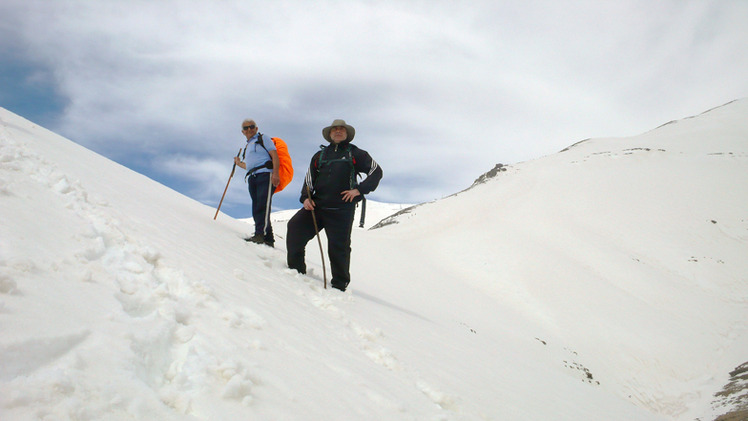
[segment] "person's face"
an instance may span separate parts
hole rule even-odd
[[[247,139],[249,139],[257,133],[258,129],[255,123],[253,122],[244,122],[242,126],[242,133],[244,133]]]
[[[339,143],[347,139],[347,131],[345,127],[343,126],[335,126],[337,127],[332,127],[330,131],[330,137],[334,143],[338,144]]]

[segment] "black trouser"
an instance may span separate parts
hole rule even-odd
[[[319,230],[324,230],[328,241],[328,254],[332,272],[331,286],[344,291],[350,281],[350,273],[351,233],[355,210],[355,206],[336,209],[329,209],[315,208],[314,212]],[[302,273],[306,273],[305,254],[305,248],[307,244],[316,234],[311,211],[300,209],[288,222],[286,239],[287,253],[287,261],[289,268],[295,269]]]
[[[255,234],[264,234],[265,242],[272,243],[274,242],[273,230],[269,220],[267,212],[268,207],[268,200],[272,201],[272,194],[275,188],[274,186],[271,187],[270,198],[268,197],[271,173],[268,172],[258,173],[253,174],[248,177],[248,188],[252,201],[252,214],[255,226]],[[267,220],[267,230],[266,227],[266,218]]]

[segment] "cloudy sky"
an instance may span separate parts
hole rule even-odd
[[[356,127],[356,144],[369,152],[384,170],[384,180],[370,198],[385,202],[416,203],[437,199],[462,190],[497,163],[511,164],[551,154],[584,138],[635,135],[670,121],[702,112],[748,94],[748,2],[743,0],[706,0],[390,1],[213,1],[165,0],[79,1],[3,0],[0,4],[0,106],[22,116],[208,205],[217,205],[231,170],[232,158],[245,142],[239,126],[245,117],[255,118],[262,132],[288,141],[297,175],[292,185],[273,199],[276,209],[296,208],[302,179],[312,155],[323,141],[320,130],[339,117]],[[236,218],[249,216],[249,198],[240,173],[233,180],[222,209]]]

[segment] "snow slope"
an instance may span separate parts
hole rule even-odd
[[[748,261],[748,101],[742,100],[631,138],[588,140],[558,154],[512,166],[487,182],[445,199],[411,208],[380,229],[354,230],[351,292],[323,290],[318,245],[310,242],[306,256],[314,273],[304,277],[286,268],[282,241],[273,249],[243,242],[249,225],[222,214],[213,221],[214,208],[196,202],[0,108],[0,420],[67,419],[240,420],[247,419],[432,420],[668,420],[712,419],[731,408],[713,397],[728,382],[729,372],[748,359]],[[290,210],[275,215],[277,236],[283,237]]]
[[[500,312],[512,313],[498,317],[522,324],[522,329],[574,350],[604,388],[654,412],[678,419],[693,419],[714,398],[710,395],[726,383],[729,371],[748,359],[746,329],[748,316],[748,101],[743,100],[632,138],[587,140],[559,154],[511,167],[489,182],[437,203],[421,206],[395,219],[397,229],[382,228],[381,242],[405,242],[422,251],[420,261],[411,263],[430,271],[425,280],[450,270],[452,283],[484,292],[494,307],[470,324],[480,331],[496,328],[496,323],[484,321]],[[421,283],[414,283],[412,293],[427,287]]]

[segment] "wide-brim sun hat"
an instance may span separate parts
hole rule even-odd
[[[337,127],[341,126],[346,128],[347,132],[347,137],[346,141],[352,141],[355,135],[355,130],[353,126],[346,124],[345,120],[339,119],[335,119],[330,126],[326,127],[322,129],[323,138],[329,142],[333,142],[330,136],[330,132],[333,127]]]

